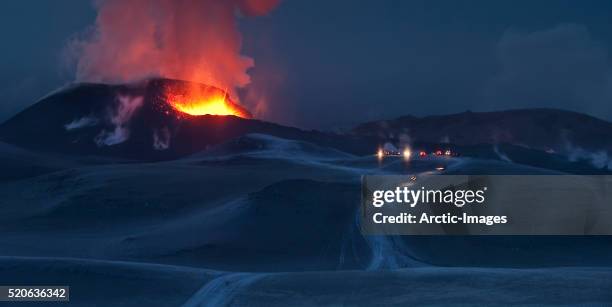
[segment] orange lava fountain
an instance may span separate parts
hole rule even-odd
[[[225,91],[212,86],[197,85],[199,86],[191,86],[187,89],[166,88],[165,95],[166,100],[175,110],[195,116],[202,115],[232,115],[244,118],[252,118],[251,113],[241,106],[233,102]]]

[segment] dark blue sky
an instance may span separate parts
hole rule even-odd
[[[395,117],[407,114],[419,115],[529,107],[557,107],[584,112],[612,120],[612,74],[609,57],[612,46],[612,1],[500,1],[356,1],[307,1],[285,0],[269,17],[241,20],[244,36],[244,53],[255,58],[256,67],[251,71],[254,83],[267,90],[270,97],[267,119],[304,127],[332,128],[346,127],[364,120]],[[71,71],[62,62],[62,49],[69,38],[93,23],[95,12],[88,1],[78,0],[44,1],[1,1],[0,31],[4,42],[1,54],[0,121],[33,102],[42,95],[72,79]]]

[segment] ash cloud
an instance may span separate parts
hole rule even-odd
[[[278,4],[277,0],[107,0],[97,2],[97,17],[91,35],[71,42],[69,50],[76,55],[76,80],[86,82],[123,83],[137,81],[147,77],[158,76],[199,82],[216,86],[226,90],[235,96],[235,90],[248,84],[251,80],[246,71],[255,64],[252,58],[241,55],[241,34],[238,29],[236,18],[240,16],[256,16],[266,14]]]

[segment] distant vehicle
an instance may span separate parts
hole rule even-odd
[[[396,157],[404,157],[404,159],[408,159],[411,157],[411,153],[410,149],[407,148],[402,151],[392,150],[379,149],[377,152],[377,157],[380,159],[391,156],[391,157],[395,156]]]
[[[442,157],[440,156],[453,157],[458,156],[458,153],[453,151],[449,149],[443,150],[439,149],[432,152],[431,153],[432,156]],[[426,151],[420,150],[422,151],[419,151],[418,155],[420,158],[424,158],[428,156],[429,155]]]
[[[383,150],[383,154],[386,156],[400,156],[403,154],[399,151]]]
[[[379,148],[376,155],[378,159],[382,159],[385,157],[402,157],[407,160],[411,159],[412,153],[409,148],[405,148],[403,151],[397,150],[392,150]],[[418,151],[418,157],[423,158],[427,157],[431,154],[432,156],[441,157],[454,157],[458,156],[458,153],[451,150],[452,149],[441,150],[443,149],[438,149],[430,153],[426,152],[428,151],[422,150]]]

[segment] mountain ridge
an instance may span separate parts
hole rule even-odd
[[[602,150],[612,153],[612,143],[606,141],[612,139],[612,123],[592,116],[576,112],[558,109],[544,108],[516,109],[488,112],[466,112],[443,115],[434,115],[419,117],[411,115],[406,115],[387,120],[370,121],[356,126],[349,133],[360,136],[368,136],[380,139],[397,139],[402,136],[407,137],[412,141],[448,143],[460,145],[493,144],[507,143],[542,150],[552,150],[566,153],[578,148],[591,151]]]

